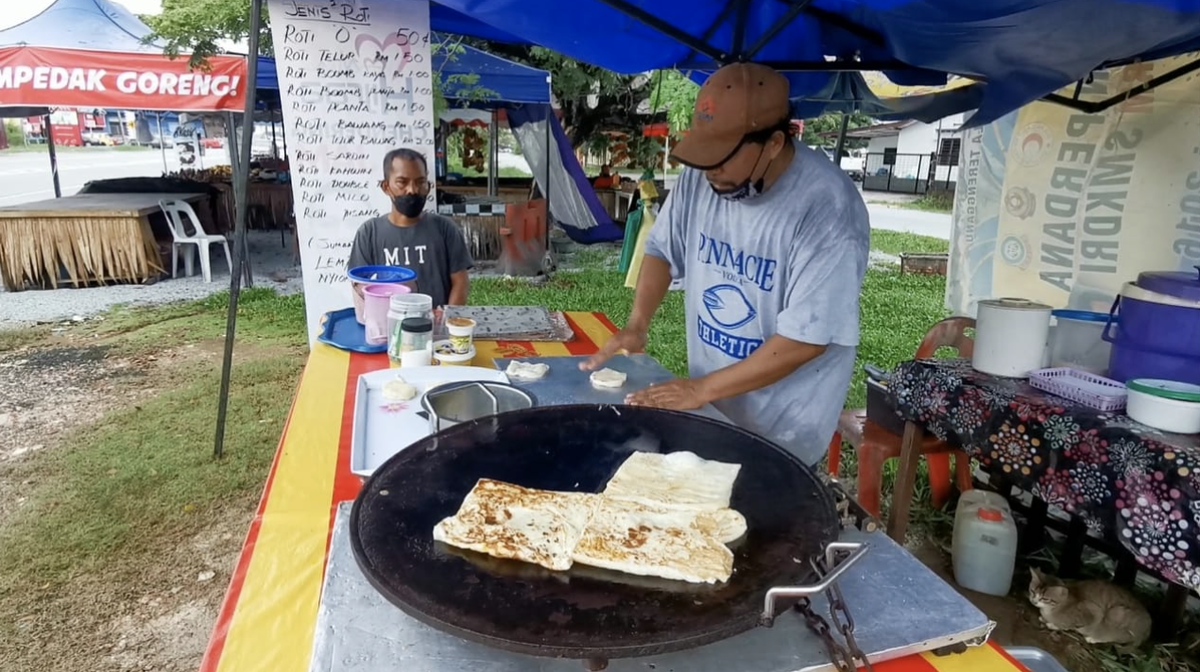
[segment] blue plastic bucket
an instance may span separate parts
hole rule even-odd
[[[1122,296],[1117,298],[1110,312],[1110,319],[1102,338],[1112,344],[1108,377],[1121,382],[1137,378],[1153,378],[1200,384],[1200,309],[1141,300]],[[1120,328],[1115,324],[1119,312]]]

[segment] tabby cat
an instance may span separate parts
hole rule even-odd
[[[1066,630],[1080,632],[1088,643],[1110,643],[1136,648],[1146,641],[1151,631],[1151,616],[1144,606],[1128,590],[1104,581],[1095,580],[1083,581],[1069,585],[1034,568],[1029,588],[1029,600],[1041,612],[1041,620],[1050,630]]]

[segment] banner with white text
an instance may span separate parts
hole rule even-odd
[[[381,188],[383,156],[393,148],[407,147],[423,153],[429,166],[434,166],[434,112],[428,1],[422,0],[379,0],[374,2],[332,3],[327,0],[268,0],[282,104],[287,132],[310,344],[316,339],[324,314],[352,306],[352,292],[346,273],[351,244],[358,227],[368,219],[389,212],[391,205]],[[432,190],[426,207],[436,202]]]
[[[1088,114],[1052,103],[1033,103],[983,128],[964,132],[955,202],[946,305],[956,314],[973,315],[978,300],[1011,296],[1041,301],[1056,307],[1107,312],[1125,282],[1136,280],[1139,271],[1190,270],[1200,263],[1200,74],[1193,72],[1138,96],[1132,96],[1100,113]],[[1200,54],[1189,55],[1099,72],[1079,90],[1080,100],[1101,102],[1200,58]],[[1074,87],[1058,92],[1067,97],[1075,95]]]
[[[127,53],[29,47],[0,47],[0,106],[88,108],[183,111],[244,111],[246,90],[246,61],[243,57],[211,56],[205,69],[191,70],[186,54],[173,59],[157,54]]]

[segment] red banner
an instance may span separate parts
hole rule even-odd
[[[163,55],[22,47],[0,48],[0,106],[41,106],[186,111],[239,111],[245,109],[246,63],[242,57],[224,56],[209,57],[209,70],[190,70],[186,55],[173,60]]]

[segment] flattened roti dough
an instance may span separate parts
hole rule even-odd
[[[383,383],[382,390],[383,397],[389,401],[409,401],[417,396],[418,392],[416,387],[408,383],[401,376]]]
[[[607,368],[593,372],[590,376],[590,380],[593,386],[598,388],[613,389],[622,387],[627,379],[627,374],[622,372]]]
[[[641,576],[650,576],[696,583],[726,582],[732,574],[734,554],[699,521],[696,512],[648,506],[636,502],[602,497],[571,558],[577,563]]]
[[[600,496],[591,493],[561,492],[531,489],[491,479],[480,479],[464,500],[457,513],[439,522],[433,529],[433,539],[449,545],[497,557],[533,563],[554,571],[565,571],[572,565],[571,554],[580,539]]]
[[[510,378],[529,381],[542,379],[549,372],[550,366],[544,363],[528,363],[512,360],[508,366],[505,372]]]
[[[606,485],[603,494],[608,497],[633,501],[652,506],[695,511],[713,511],[729,508],[734,484],[740,471],[741,465],[703,459],[688,450],[670,453],[635,452],[629,456]]]

